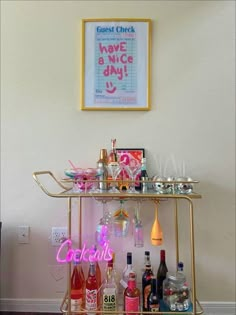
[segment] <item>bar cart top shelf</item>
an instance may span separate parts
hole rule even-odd
[[[44,193],[51,197],[58,198],[75,198],[82,197],[109,198],[135,198],[140,199],[138,198],[145,199],[145,198],[152,199],[160,199],[164,198],[169,199],[175,198],[180,199],[200,199],[201,195],[197,193],[193,192],[188,194],[160,194],[153,190],[149,190],[146,192],[139,191],[139,193],[128,193],[124,190],[121,190],[120,193],[111,193],[107,191],[101,192],[95,192],[88,189],[81,192],[74,192],[72,188],[73,182],[72,180],[68,180],[62,179],[58,180],[51,171],[39,171],[33,173],[33,177],[37,184],[42,189]],[[58,188],[63,189],[58,192],[53,192],[49,191],[39,178],[43,175],[47,175],[56,184]],[[179,182],[172,180],[167,183],[174,184]],[[188,181],[188,183],[196,184],[199,181]],[[156,181],[149,180],[148,183],[155,183]]]

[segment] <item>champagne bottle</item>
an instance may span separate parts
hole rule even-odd
[[[144,272],[142,276],[142,286],[143,304],[143,311],[147,311],[148,309],[148,297],[150,293],[151,289],[151,278],[153,277],[153,273],[150,258],[150,253],[149,251],[145,251],[145,268]]]
[[[102,292],[102,299],[103,311],[116,311],[117,309],[117,287],[113,270],[113,260],[109,260],[107,265],[106,276],[105,284],[104,284]]]
[[[88,277],[86,281],[86,308],[88,311],[91,310],[96,310],[98,307],[98,284],[96,279],[96,275],[95,266],[94,262],[90,262]]]
[[[166,264],[165,257],[165,250],[161,250],[160,253],[160,262],[157,273],[157,288],[158,298],[161,299],[163,298],[163,282],[166,278],[166,275],[168,271]]]
[[[131,272],[129,275],[128,286],[125,290],[124,293],[124,311],[126,311],[126,315],[136,315],[136,313],[129,313],[129,311],[134,312],[139,311],[140,305],[140,290],[137,288],[136,283],[136,277],[135,273]]]
[[[148,311],[153,312],[158,312],[160,308],[159,303],[159,299],[157,293],[157,286],[156,279],[153,277],[151,280],[151,291],[148,297]]]

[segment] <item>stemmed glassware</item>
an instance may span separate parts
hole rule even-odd
[[[109,164],[108,164],[107,168],[109,173],[112,177],[111,189],[110,187],[109,192],[111,193],[120,193],[120,191],[116,188],[115,183],[116,180],[122,169],[122,167],[117,163],[111,163]]]
[[[141,200],[138,200],[137,203],[137,205],[135,209],[134,222],[134,246],[137,247],[143,247],[144,245],[144,237],[142,221],[141,222],[140,216]]]
[[[107,203],[107,199],[102,199],[103,211],[103,216],[104,217],[100,218],[98,225],[97,224],[95,235],[96,243],[102,246],[109,241],[110,238],[112,233],[113,227],[113,220],[111,212],[108,209]]]
[[[129,186],[129,189],[126,191],[129,193],[139,193],[135,188],[135,182],[136,176],[140,173],[141,169],[141,165],[140,164],[136,164],[132,165],[133,164],[129,165],[126,165],[125,168],[130,177],[132,182],[131,183]]]
[[[128,234],[130,221],[128,212],[124,209],[124,200],[122,199],[120,199],[120,206],[118,210],[113,214],[113,219],[114,235],[117,237],[126,237],[127,235]]]

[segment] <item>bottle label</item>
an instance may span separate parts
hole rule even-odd
[[[115,289],[109,288],[111,289],[105,289],[103,295],[103,310],[106,311],[115,311],[116,309],[116,298]]]
[[[97,308],[97,289],[93,290],[86,289],[86,309],[89,310],[96,310]]]
[[[159,310],[159,304],[153,304],[149,306],[151,312],[158,312]]]
[[[81,310],[82,302],[82,298],[78,299],[71,299],[71,311],[75,311],[73,312],[79,311]]]
[[[139,311],[139,297],[129,297],[125,296],[125,311],[130,311],[134,312],[135,311]],[[126,313],[126,315],[134,315],[136,314],[130,313]]]
[[[148,301],[148,297],[151,291],[151,284],[149,284],[145,286],[144,291],[144,306],[147,310],[148,307],[148,303],[147,305]]]

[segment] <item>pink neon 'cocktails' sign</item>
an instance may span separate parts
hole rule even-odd
[[[68,240],[64,241],[60,247],[57,253],[56,260],[60,263],[67,263],[72,261],[76,262],[80,262],[85,261],[83,262],[94,261],[101,261],[103,260],[108,261],[112,259],[112,255],[113,251],[109,246],[109,243],[105,243],[101,249],[94,249],[94,247],[88,247],[88,249],[85,242],[83,246],[81,249],[72,248],[72,242],[69,238]]]

